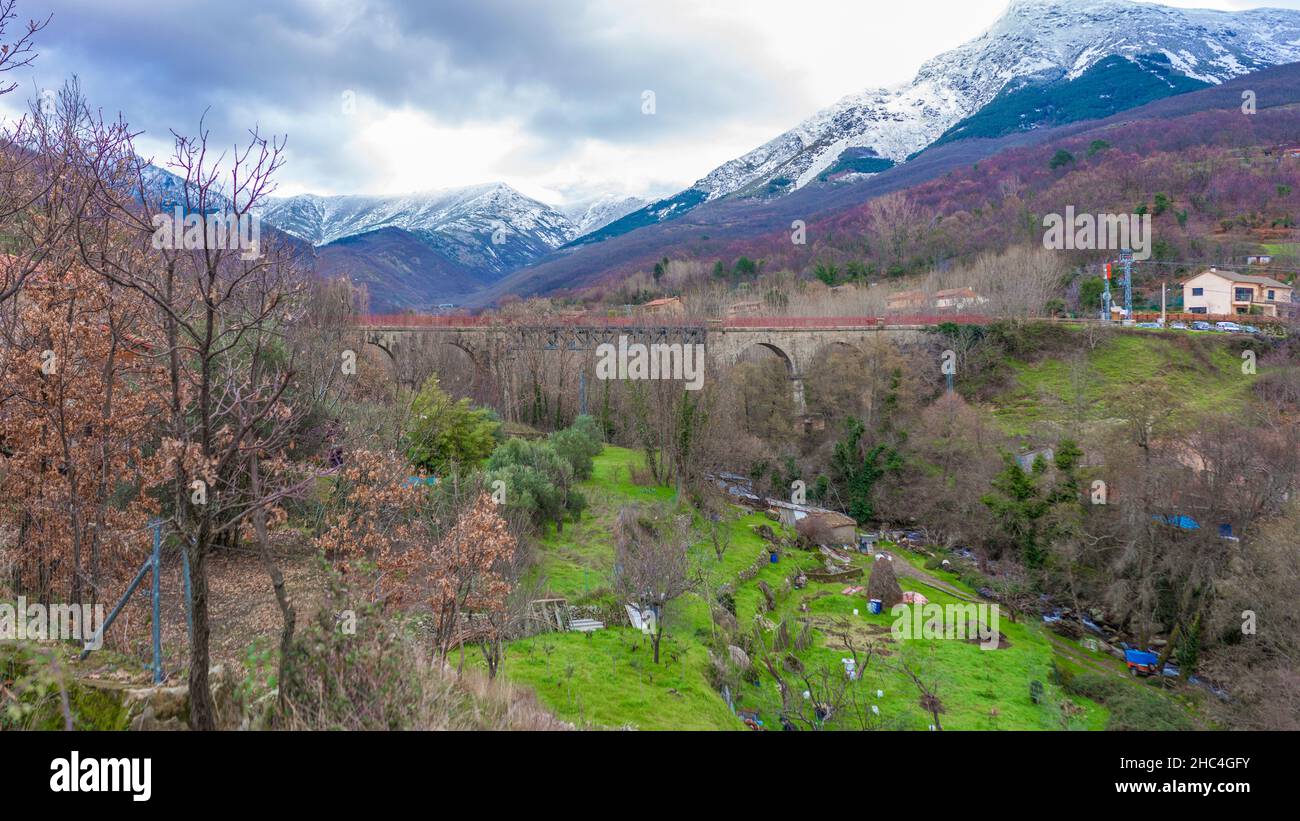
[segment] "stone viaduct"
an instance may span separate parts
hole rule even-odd
[[[710,366],[726,368],[735,364],[747,350],[757,346],[770,350],[785,364],[798,414],[804,415],[803,378],[808,369],[829,347],[846,346],[861,350],[872,340],[886,338],[897,345],[920,339],[927,324],[888,324],[874,317],[746,318],[741,320],[686,323],[617,320],[539,325],[517,325],[480,321],[474,317],[433,317],[400,315],[392,317],[368,317],[359,328],[365,343],[382,349],[392,362],[399,381],[409,382],[410,367],[406,363],[439,345],[451,345],[465,352],[480,372],[496,358],[509,358],[522,350],[555,350],[594,351],[602,342],[617,345],[621,336],[630,344],[704,344]]]

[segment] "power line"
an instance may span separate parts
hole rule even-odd
[[[1134,260],[1135,266],[1147,266],[1156,265],[1207,269],[1219,267],[1217,263],[1161,260]],[[1300,275],[1300,269],[1283,268],[1270,265],[1246,265],[1247,269],[1257,271],[1266,271],[1270,273],[1279,273]]]

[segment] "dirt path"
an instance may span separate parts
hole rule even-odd
[[[1095,672],[1117,675],[1124,679],[1126,674],[1102,664],[1084,654],[1049,631],[1044,631],[1053,648],[1071,661],[1086,667]]]
[[[901,557],[895,557],[894,565],[896,574],[914,579],[928,586],[967,602],[978,603],[980,600],[958,589],[952,585],[916,567]],[[888,551],[880,551],[890,555]]]

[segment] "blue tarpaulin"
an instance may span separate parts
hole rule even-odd
[[[1187,530],[1193,530],[1201,528],[1199,523],[1190,516],[1182,515],[1175,516],[1171,515],[1166,516],[1160,515],[1152,516],[1152,518],[1163,523],[1178,527]]]
[[[1184,530],[1198,530],[1202,526],[1193,518],[1186,515],[1154,515],[1153,519],[1167,525],[1174,526]],[[1220,523],[1217,528],[1219,537],[1224,539],[1235,540],[1233,529],[1231,523]]]
[[[1158,661],[1158,656],[1154,653],[1135,650],[1125,650],[1125,661],[1131,664],[1146,665],[1155,665]]]

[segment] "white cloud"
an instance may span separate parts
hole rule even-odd
[[[686,187],[723,162],[753,149],[845,95],[908,81],[925,60],[981,34],[1005,9],[1007,0],[708,0],[549,0],[545,5],[526,0],[442,0],[434,4],[371,0],[365,6],[324,0],[205,0],[207,9],[179,17],[154,14],[149,0],[122,0],[128,10],[96,0],[20,0],[23,15],[51,5],[55,21],[42,33],[37,64],[19,78],[22,89],[0,101],[7,119],[22,107],[20,97],[77,73],[94,106],[124,113],[133,126],[145,130],[144,149],[165,160],[169,128],[192,134],[205,107],[215,138],[226,147],[256,123],[263,133],[289,133],[289,161],[280,174],[280,193],[393,193],[500,180],[556,204],[606,193],[656,195]],[[1242,0],[1166,0],[1167,4],[1227,9],[1260,5]],[[657,113],[648,117],[639,110],[642,89],[656,91]],[[349,88],[357,93],[357,114],[340,113],[339,95]],[[1300,0],[1272,0],[1271,5],[1300,8]]]

